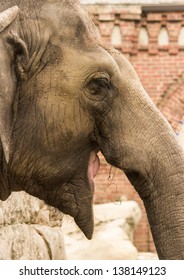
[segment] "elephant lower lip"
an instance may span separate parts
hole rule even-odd
[[[98,155],[97,156],[96,152],[92,151],[90,155],[88,166],[88,176],[89,182],[93,182],[96,175],[97,175],[100,165],[100,161]]]
[[[88,240],[91,240],[93,235],[93,226],[94,228],[93,220],[86,221],[86,222],[82,220],[81,222],[78,218],[73,219],[75,220],[75,222],[80,229],[84,234]]]

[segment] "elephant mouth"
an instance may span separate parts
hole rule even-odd
[[[84,188],[83,191],[83,195],[85,192],[86,196],[81,199],[81,197],[77,199],[78,203],[78,207],[79,211],[77,216],[74,219],[76,223],[81,230],[88,239],[91,239],[93,234],[94,221],[93,216],[93,204],[94,184],[94,179],[98,172],[100,165],[100,161],[96,151],[92,151],[90,154],[88,163],[87,176],[88,181],[87,185],[80,187]]]
[[[90,156],[88,166],[88,170],[87,174],[89,182],[90,183],[94,183],[94,179],[96,176],[98,172],[100,166],[100,162],[99,158],[97,154],[97,152],[93,151],[90,154]]]

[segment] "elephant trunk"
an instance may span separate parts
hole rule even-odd
[[[114,58],[118,65],[120,72],[115,75],[114,82],[117,86],[118,93],[107,115],[97,123],[97,141],[100,149],[109,163],[123,170],[144,202],[155,244],[160,259],[184,259],[184,155],[183,150],[179,144],[175,134],[168,123],[150,99],[143,88],[134,70],[127,60],[118,54],[113,54]]]
[[[183,216],[184,208],[184,159],[183,152],[169,132],[164,133],[162,127],[161,131],[157,131],[155,139],[146,143],[146,139],[142,139],[142,153],[140,149],[138,159],[134,156],[135,163],[132,163],[133,168],[124,168],[124,162],[121,168],[125,170],[127,176],[144,202],[152,233],[156,248],[160,259],[184,259],[184,214]]]

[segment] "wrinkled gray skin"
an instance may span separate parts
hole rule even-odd
[[[8,0],[0,4],[0,11],[4,11],[0,16],[0,135],[1,139],[0,154],[1,167],[0,174],[0,198],[5,201],[12,191],[23,190],[44,200],[49,204],[74,217],[77,223],[88,239],[92,238],[93,228],[92,200],[93,196],[93,179],[97,172],[99,165],[96,152],[100,150],[110,164],[122,169],[135,187],[144,202],[157,250],[161,259],[184,259],[184,157],[181,149],[170,126],[154,105],[144,90],[134,70],[128,61],[116,51],[106,49],[97,38],[95,28],[86,14],[76,1]]]

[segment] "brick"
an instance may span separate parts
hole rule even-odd
[[[104,13],[106,14],[100,14],[99,17],[99,21],[104,21],[102,22],[106,21],[104,22],[109,21],[114,21],[115,19],[115,15],[111,13],[112,14],[108,14]]]
[[[169,50],[169,54],[172,55],[177,55],[179,50],[176,46],[175,48],[170,48]]]
[[[167,20],[170,21],[181,21],[182,19],[182,13],[178,12],[173,12],[175,13],[168,13],[167,16]]]
[[[106,23],[102,22],[104,23],[100,23],[99,26],[100,34],[103,36],[111,36],[114,25],[114,24],[110,22]]]
[[[123,13],[120,15],[120,19],[123,20],[129,20],[136,21],[141,19],[141,15],[140,14],[128,13]]]
[[[154,48],[149,48],[149,54],[152,55],[157,55],[158,53],[158,49]]]
[[[167,29],[169,34],[170,40],[171,41],[173,37],[177,42],[178,40],[178,38],[181,27],[181,22],[177,23],[167,23]]]
[[[159,23],[154,23],[156,22],[147,24],[148,33],[151,39],[152,38],[156,38],[157,41],[158,37],[161,27],[161,24]]]
[[[147,16],[147,21],[153,21],[154,22],[163,20],[162,19],[162,13],[149,13]]]

